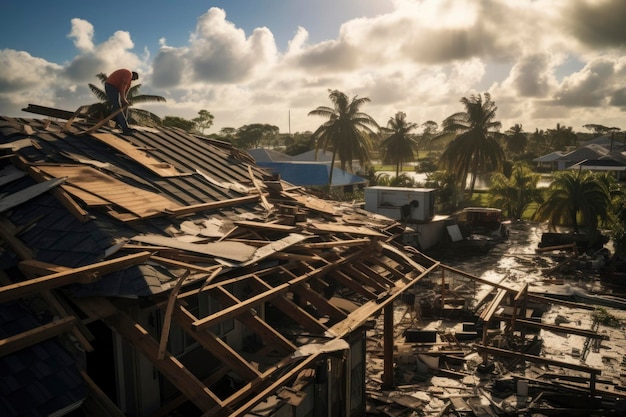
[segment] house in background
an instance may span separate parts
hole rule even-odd
[[[366,330],[377,315],[384,314],[384,383],[393,386],[393,302],[440,264],[396,242],[403,229],[397,222],[380,216],[375,219],[353,204],[323,201],[290,184],[267,175],[249,154],[224,143],[172,129],[141,128],[129,137],[106,125],[96,131],[79,113],[38,107],[38,113],[50,117],[35,119],[0,117],[0,237],[2,241],[0,295],[0,402],[3,417],[30,415],[65,415],[74,410],[90,416],[239,416],[260,414],[268,416],[364,415],[366,404]]]
[[[328,185],[331,166],[332,154],[328,152],[319,151],[318,154],[322,159],[315,162],[314,155],[315,151],[309,151],[296,156],[290,156],[275,151],[258,148],[249,151],[250,155],[255,159],[256,164],[260,167],[266,168],[272,174],[279,175],[281,179],[294,185],[310,187],[319,187]],[[356,187],[363,188],[368,184],[368,180],[362,177],[348,172],[334,166],[331,187],[340,188],[345,192],[350,192]]]
[[[550,170],[558,170],[558,160],[566,153],[559,151],[553,152],[534,159],[533,160],[537,165],[538,168]]]
[[[535,159],[532,161],[537,163],[539,168],[548,168],[553,171],[571,169],[585,169],[593,171],[613,172],[618,180],[624,180],[626,168],[626,145],[620,142],[616,142],[610,135],[604,135],[590,141],[586,142],[580,147],[569,152],[553,152]]]

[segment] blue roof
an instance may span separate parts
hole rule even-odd
[[[280,175],[281,179],[296,185],[307,186],[320,186],[327,185],[330,171],[330,166],[326,164],[299,163],[281,162],[263,162],[258,165]],[[332,186],[343,186],[367,183],[367,180],[359,176],[350,173],[335,167],[333,170]]]

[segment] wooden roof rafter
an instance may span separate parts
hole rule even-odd
[[[313,334],[323,334],[327,332],[328,328],[315,317],[313,316],[293,301],[282,295],[273,298],[269,300],[271,304],[284,313],[286,317],[289,317],[297,323],[303,328]],[[272,287],[264,281],[259,279],[253,281],[253,286],[261,291],[266,290],[270,290]]]
[[[256,379],[261,373],[249,363],[217,335],[207,329],[200,332],[194,331],[192,326],[196,319],[196,317],[184,307],[177,303],[173,312],[176,323],[180,325],[186,333],[196,340],[204,348],[234,372],[242,379],[248,381]]]
[[[50,339],[71,330],[75,325],[76,318],[72,316],[62,317],[45,324],[23,332],[0,340],[0,357],[5,356],[29,346],[36,344],[45,340]]]
[[[268,345],[289,354],[298,348],[294,345],[281,334],[263,320],[256,314],[251,311],[247,311],[237,317],[237,319],[249,329],[255,332]],[[241,301],[222,287],[220,286],[216,288],[219,290],[217,296],[223,305],[230,306],[238,304]]]
[[[150,252],[141,252],[139,253],[125,256],[77,268],[70,269],[40,277],[18,282],[0,287],[0,302],[6,302],[41,291],[57,288],[71,283],[88,282],[92,282],[98,280],[102,275],[129,267],[130,266],[144,263],[150,256]]]
[[[344,258],[340,262],[324,265],[314,270],[305,273],[275,287],[268,288],[267,290],[248,299],[241,301],[238,305],[229,307],[199,320],[194,323],[194,327],[198,329],[215,324],[235,316],[243,311],[249,310],[252,306],[263,302],[270,301],[275,298],[278,299],[280,295],[283,295],[292,289],[292,287],[298,284],[303,283],[316,276],[325,274],[337,268],[341,265],[357,259],[362,253],[356,252]]]

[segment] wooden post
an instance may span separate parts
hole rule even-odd
[[[443,314],[444,307],[445,303],[445,269],[441,268],[441,296],[440,305],[442,313]]]
[[[393,360],[394,340],[393,315],[394,313],[393,302],[388,304],[384,308],[384,333],[383,337],[384,359],[383,385],[383,389],[390,389],[394,387],[394,364]]]

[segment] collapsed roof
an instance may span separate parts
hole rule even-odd
[[[269,176],[250,156],[229,144],[169,128],[140,128],[131,136],[122,136],[108,125],[89,133],[90,124],[76,113],[39,109],[40,113],[51,115],[52,119],[0,118],[0,237],[4,242],[1,260],[5,278],[0,289],[0,307],[16,303],[32,305],[32,299],[41,299],[53,314],[33,324],[1,333],[0,357],[5,358],[59,335],[70,335],[88,351],[93,348],[80,320],[101,320],[131,342],[181,393],[181,397],[209,415],[241,415],[311,363],[325,348],[310,349],[293,334],[306,332],[317,347],[339,340],[374,316],[438,264],[417,251],[400,246],[395,239],[402,230],[397,223],[350,205],[324,201],[289,183]],[[227,396],[219,395],[167,352],[167,337],[174,322],[223,363],[214,377],[234,373],[244,382],[243,387]],[[259,351],[269,362],[262,367],[228,345],[208,329],[233,317],[263,339]],[[154,337],[128,313],[130,302],[159,309],[164,317],[160,339]],[[186,301],[204,291],[219,301],[223,309],[201,317],[186,308]],[[298,333],[265,320],[254,310],[268,301],[298,328]],[[3,402],[27,386],[27,382],[0,384]],[[248,288],[247,299],[230,290],[233,282]]]

